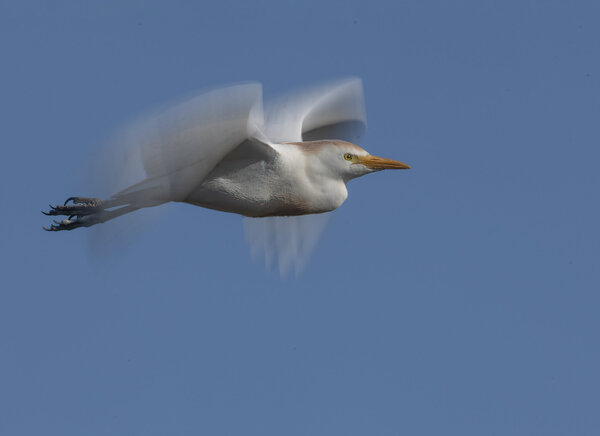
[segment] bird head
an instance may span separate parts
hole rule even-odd
[[[315,144],[318,158],[323,165],[327,167],[346,182],[357,177],[374,172],[386,169],[410,169],[410,166],[402,162],[390,159],[374,156],[370,154],[362,148],[349,142],[338,140],[333,140],[329,141],[315,141],[321,144]]]

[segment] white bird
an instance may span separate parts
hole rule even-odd
[[[384,169],[409,169],[408,165],[398,161],[373,156],[356,144],[366,125],[361,80],[346,79],[272,101],[263,106],[261,85],[255,83],[235,85],[209,91],[147,119],[130,129],[127,147],[122,150],[128,158],[121,161],[124,165],[119,178],[139,178],[106,200],[83,197],[71,197],[62,205],[52,206],[47,215],[63,215],[68,216],[45,230],[53,231],[68,230],[95,225],[142,208],[160,205],[171,201],[182,202],[248,217],[288,217],[322,213],[336,210],[346,199],[348,194],[346,184],[354,178]]]

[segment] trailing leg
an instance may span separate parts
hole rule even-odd
[[[75,197],[70,197],[65,201],[63,205],[50,206],[51,209],[47,212],[42,211],[45,215],[52,216],[67,216],[67,218],[59,221],[55,220],[53,224],[48,228],[43,228],[48,231],[53,231],[70,230],[81,227],[86,227],[105,222],[127,213],[132,212],[140,208],[139,206],[128,205],[126,201],[117,199],[101,200],[97,198]]]

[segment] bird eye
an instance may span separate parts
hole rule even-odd
[[[348,153],[344,154],[344,159],[348,161],[351,161],[353,157],[352,154]]]

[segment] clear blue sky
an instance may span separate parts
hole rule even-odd
[[[600,185],[600,3],[593,1],[348,1],[340,2],[157,2],[5,1],[0,4],[2,155],[0,166],[3,220],[0,235],[0,434],[5,435],[447,435],[599,435],[600,347],[600,250],[598,189]],[[243,80],[263,81],[267,95],[304,84],[354,74],[364,79],[369,127],[366,145],[370,152],[411,163],[412,171],[374,174],[351,182],[349,200],[336,212],[302,277],[282,279],[251,260],[239,217],[184,205],[170,205],[124,249],[102,258],[90,256],[88,229],[62,233],[42,232],[47,220],[38,211],[73,194],[87,194],[89,160],[116,129],[143,112],[201,88]]]

